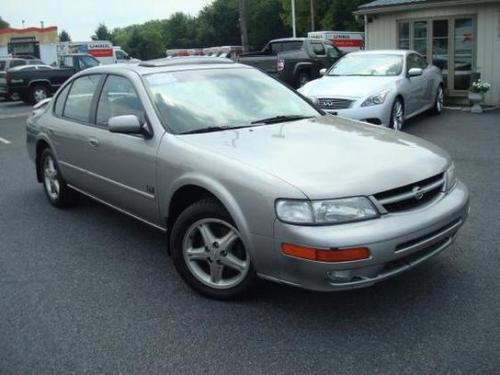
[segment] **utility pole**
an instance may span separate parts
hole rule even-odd
[[[248,52],[248,34],[246,16],[246,0],[239,0],[239,17],[241,36],[241,41],[243,49],[243,52]]]
[[[293,37],[296,38],[296,25],[295,8],[295,0],[291,0],[292,19],[292,25],[293,33]]]
[[[311,31],[315,31],[315,19],[314,4],[314,0],[310,0],[310,5],[311,23]]]

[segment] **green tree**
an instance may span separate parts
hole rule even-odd
[[[100,23],[96,29],[95,32],[95,34],[91,36],[91,39],[94,40],[110,40],[112,36],[108,29],[104,23]]]
[[[62,42],[67,42],[71,41],[71,38],[69,34],[66,30],[62,30],[59,34],[59,40]]]
[[[10,26],[9,23],[3,20],[1,16],[0,19],[0,29],[7,28]]]
[[[238,45],[241,43],[239,23],[239,7],[238,0],[214,0],[211,4],[204,7],[200,12],[197,18],[197,45],[201,47],[228,45]]]
[[[354,17],[353,12],[362,4],[369,2],[369,0],[314,0],[316,30],[356,31],[363,29],[362,23],[357,22]],[[296,27],[298,36],[305,36],[311,29],[310,0],[295,0],[296,8]],[[290,0],[281,0],[283,8],[282,19],[289,29],[291,34],[292,21],[291,18],[291,4]]]
[[[173,48],[190,48],[200,46],[196,39],[197,23],[195,18],[180,12],[174,14],[168,19],[161,22],[161,33],[166,49]]]
[[[288,27],[285,26],[281,18],[283,11],[282,3],[278,0],[253,0],[251,1],[247,1],[247,23],[249,38],[249,44],[253,50],[260,50],[269,40],[282,37],[290,36],[291,32]],[[265,23],[265,27],[261,26]]]

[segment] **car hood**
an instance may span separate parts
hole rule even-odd
[[[330,96],[344,98],[359,98],[374,94],[383,89],[391,86],[397,79],[397,77],[388,77],[344,76],[326,76],[310,82],[298,90],[304,95],[310,97],[315,97]]]
[[[449,156],[437,146],[416,137],[403,133],[328,115],[316,118],[278,124],[209,133],[177,136],[183,140],[195,146],[241,162],[243,168],[247,165],[272,175],[298,188],[310,199],[320,199],[373,194],[422,180],[444,171],[450,163]]]

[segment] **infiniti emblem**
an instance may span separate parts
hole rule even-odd
[[[422,199],[424,195],[424,191],[418,186],[414,186],[416,187],[413,187],[412,192],[413,193],[416,200],[420,200]]]

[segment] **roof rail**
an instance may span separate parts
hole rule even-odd
[[[186,56],[184,57],[178,57],[164,58],[152,60],[144,61],[138,64],[139,66],[144,67],[164,67],[180,65],[186,65],[225,64],[234,64],[233,60],[226,58],[215,57],[201,56]]]

